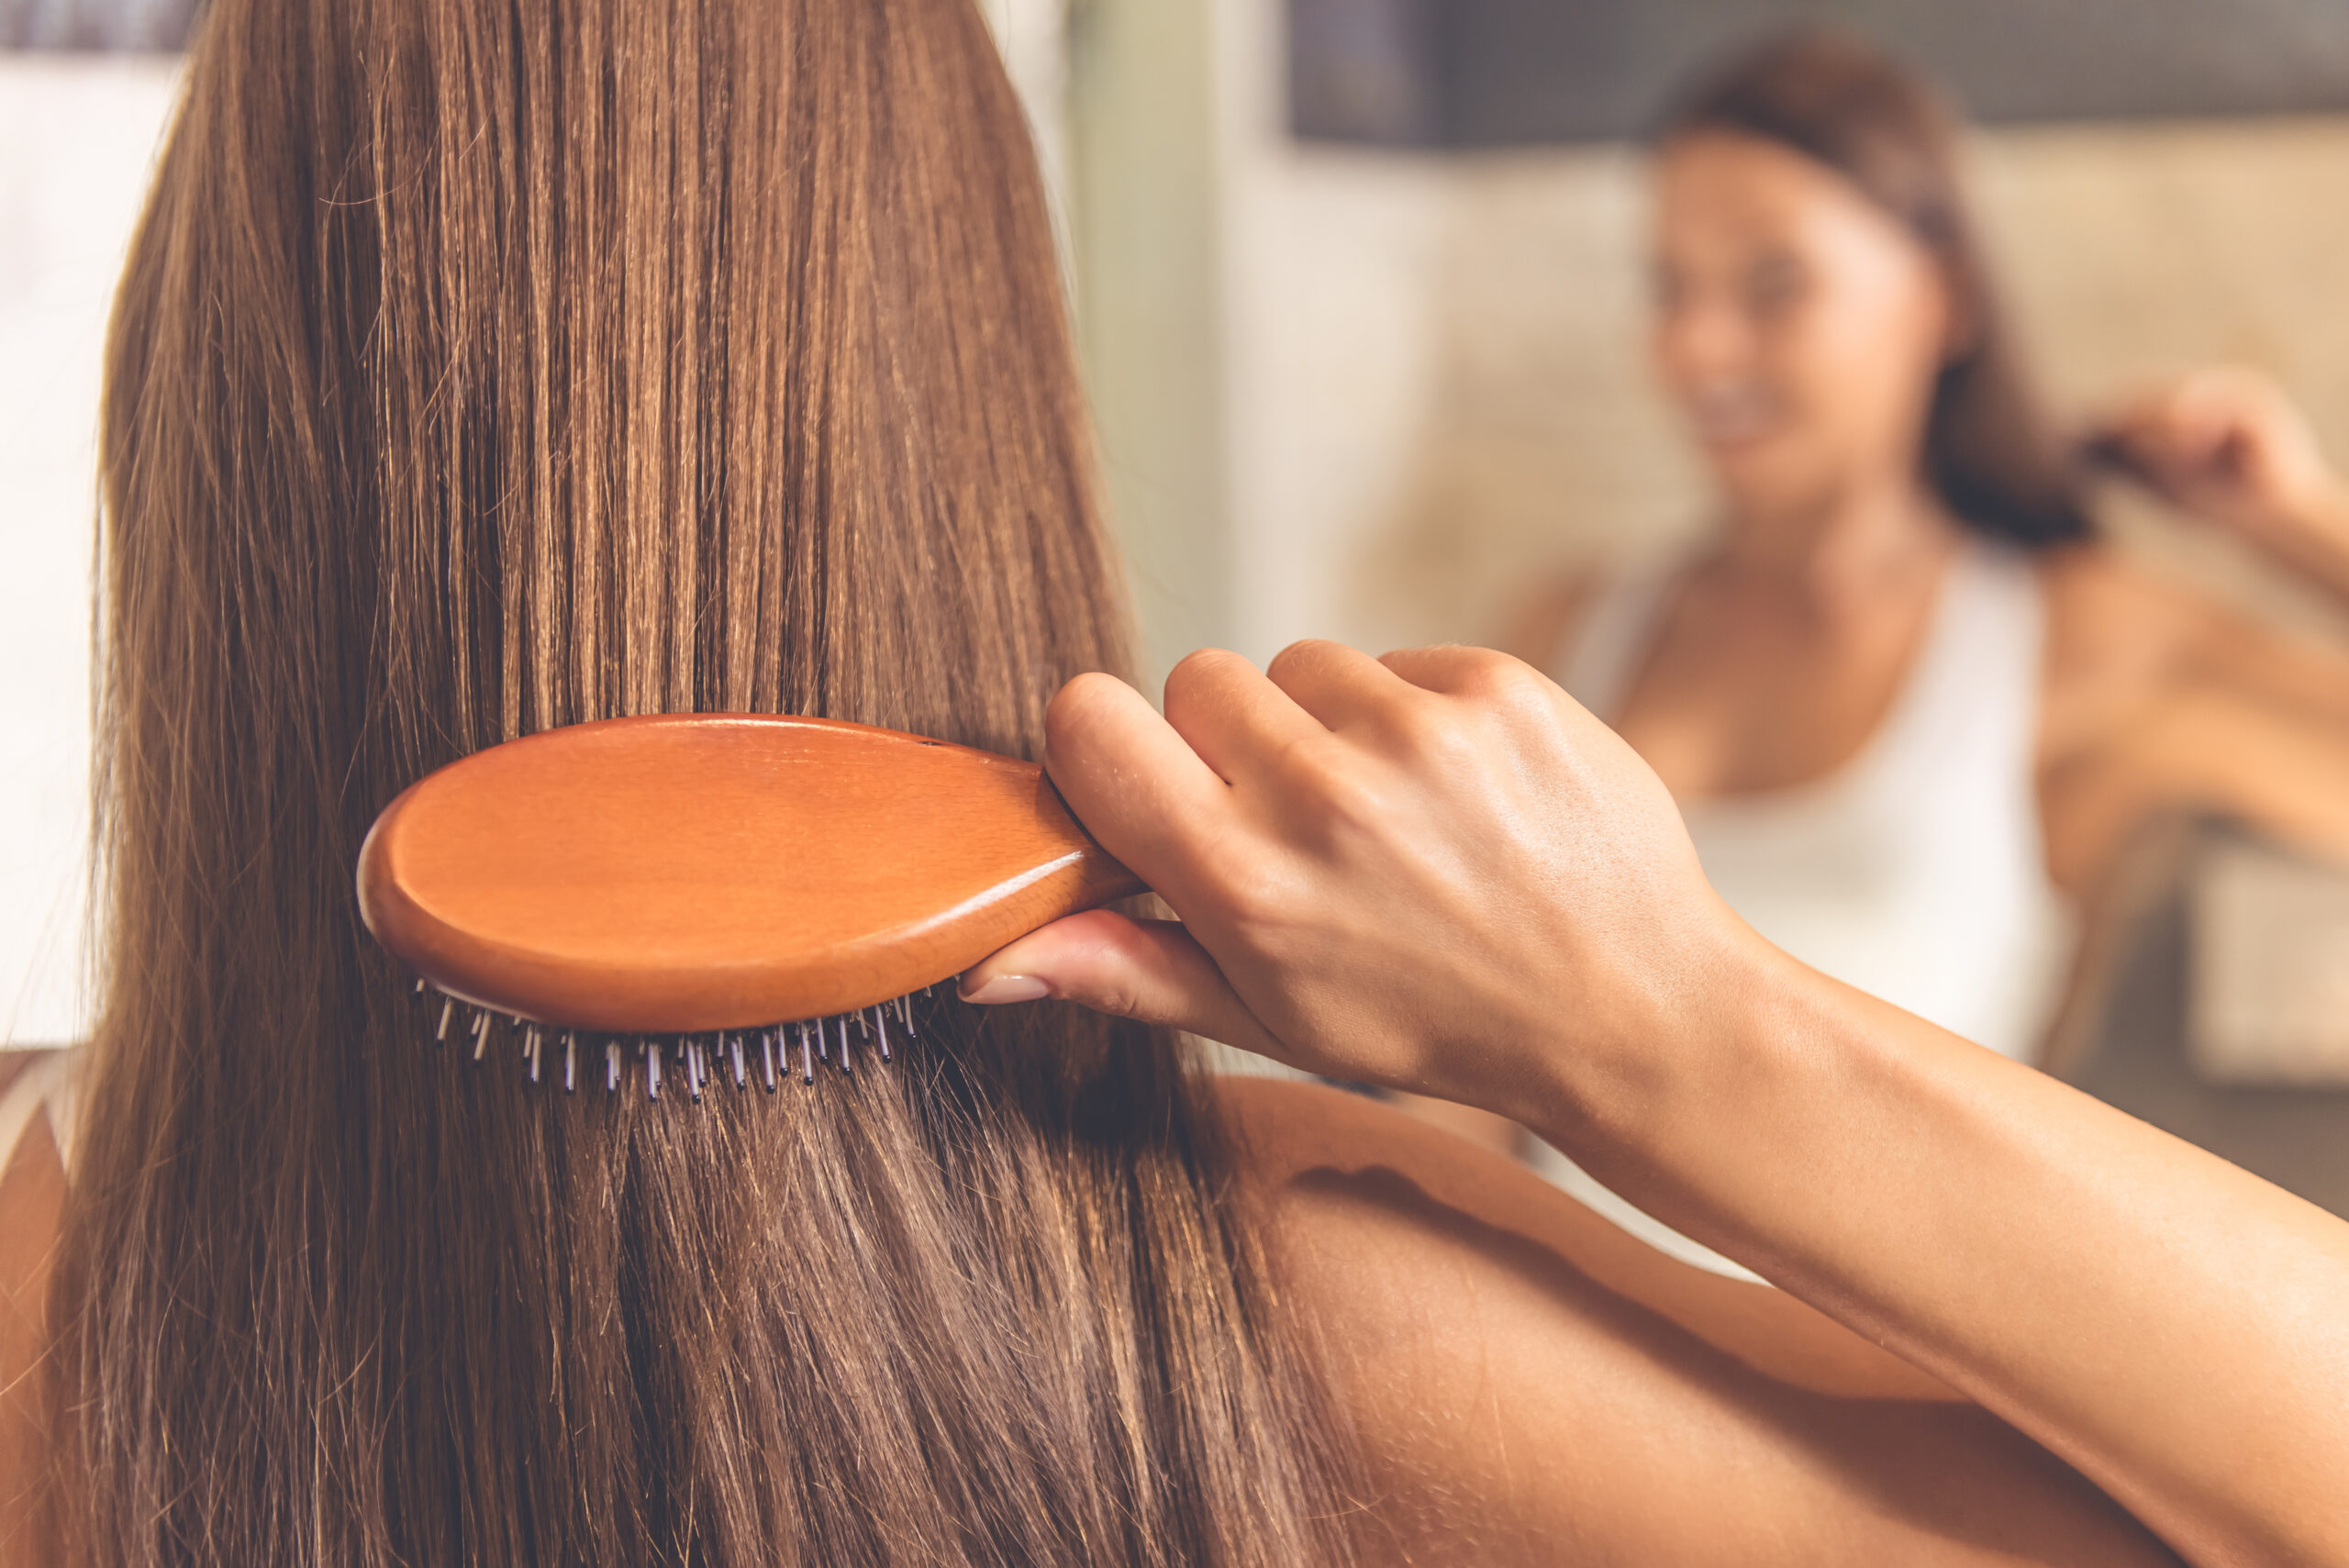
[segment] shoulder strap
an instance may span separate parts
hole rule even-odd
[[[1915,688],[1906,717],[1944,737],[1958,738],[1987,765],[2027,778],[2026,758],[2035,744],[2045,612],[2038,578],[2027,557],[1988,543],[1969,540],[1952,568],[1933,632],[1912,682]]]
[[[1611,724],[1651,651],[1665,596],[1678,580],[1679,557],[1669,560],[1623,573],[1602,584],[1562,650],[1555,676],[1567,692],[1597,717]]]
[[[8,1075],[0,1090],[0,1173],[12,1160],[36,1113],[47,1111],[61,1161],[70,1165],[70,1141],[72,1127],[72,1051],[60,1050],[7,1053],[21,1059],[0,1069]]]

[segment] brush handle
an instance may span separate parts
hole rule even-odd
[[[918,736],[822,719],[751,714],[625,717],[544,732],[473,754],[416,784],[384,809],[369,834],[357,872],[361,914],[380,943],[443,991],[493,1010],[555,1027],[651,1036],[749,1028],[866,1007],[952,976],[1013,939],[1059,917],[1146,890],[1083,830],[1037,765]]]

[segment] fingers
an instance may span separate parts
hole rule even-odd
[[[1381,656],[1379,662],[1400,679],[1417,687],[1447,695],[1469,695],[1497,655],[1486,650],[1453,645],[1393,651]]]
[[[1410,711],[1424,693],[1375,659],[1337,642],[1308,639],[1287,646],[1261,674],[1241,657],[1215,651],[1202,651],[1185,659],[1168,678],[1165,698],[1166,719],[1221,778],[1243,783],[1296,743],[1338,732],[1387,728]]]
[[[2232,450],[2259,411],[2246,406],[2242,388],[2231,380],[2207,377],[2188,378],[2165,399],[2146,428],[2158,457],[2185,469],[2221,468],[2233,454]]]
[[[1178,884],[1192,847],[1202,838],[1211,841],[1230,807],[1226,784],[1134,689],[1106,674],[1086,674],[1071,681],[1053,697],[1046,715],[1046,768],[1070,809],[1106,849],[1162,894]]]
[[[1248,774],[1252,762],[1283,751],[1289,743],[1325,733],[1324,727],[1245,659],[1220,650],[1199,650],[1182,660],[1169,674],[1164,690],[1165,721],[1220,778],[1236,783]]]
[[[1408,684],[1446,696],[1552,717],[1563,703],[1566,712],[1581,711],[1554,682],[1523,661],[1488,649],[1449,645],[1389,651],[1378,662]]]
[[[1136,921],[1112,910],[1094,910],[1050,924],[997,951],[962,976],[962,999],[982,1005],[1035,1000],[1046,996],[1067,1000],[1112,1016],[1173,1028],[1267,1055],[1281,1055],[1281,1048],[1233,991],[1209,956],[1177,921]]]
[[[1420,694],[1379,661],[1343,644],[1309,639],[1290,644],[1273,659],[1264,674],[1301,709],[1328,729],[1338,730],[1379,725]]]
[[[2106,439],[2117,440],[2144,455],[2194,442],[2205,421],[2201,417],[2191,378],[2139,393],[2111,411],[2096,426]]]
[[[2106,441],[2116,441],[2132,458],[2159,471],[2158,476],[2176,482],[2195,480],[2271,450],[2297,451],[2301,417],[2273,382],[2255,373],[2234,367],[2215,367],[2195,372],[2141,395],[2121,406],[2102,427]]]

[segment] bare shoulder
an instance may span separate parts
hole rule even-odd
[[[2204,667],[2221,643],[2226,618],[2207,595],[2131,561],[2110,546],[2089,544],[2048,551],[2037,562],[2048,608],[2040,738],[2043,788],[2056,792],[2048,801],[2051,864],[2063,885],[2077,888],[2096,887],[2127,832],[2104,819],[2129,817],[2134,807],[2110,804],[2127,794],[2134,775],[2126,764],[2127,744],[2168,695]],[[2075,817],[2091,826],[2076,832]]]
[[[2122,552],[2108,545],[2088,544],[2051,550],[2039,558],[2038,570],[2048,597],[2051,656],[2060,667],[2066,660],[2101,666],[2117,661],[2134,664],[2187,654],[2218,629],[2224,617],[2211,600],[2190,586],[2126,558]]]
[[[1219,1096],[1241,1133],[1287,1238],[1310,1257],[1299,1261],[1333,1284],[1376,1284],[1375,1302],[1392,1306],[1416,1293],[1413,1281],[1425,1274],[1433,1289],[1474,1287],[1476,1275],[1511,1262],[1538,1269],[1552,1259],[1597,1290],[1653,1314],[1773,1377],[1823,1392],[1955,1399],[1945,1386],[1781,1292],[1688,1267],[1642,1242],[1519,1164],[1460,1136],[1364,1096],[1267,1077],[1219,1080]]]
[[[13,1307],[24,1299],[27,1287],[46,1284],[48,1262],[53,1251],[65,1187],[65,1175],[58,1144],[48,1118],[38,1107],[11,1148],[0,1148],[0,1300]],[[0,1054],[0,1102],[20,1086],[35,1092],[28,1076],[57,1062],[59,1053],[50,1051],[13,1051]]]
[[[52,1521],[44,1505],[51,1443],[50,1380],[42,1374],[51,1340],[47,1319],[47,1300],[66,1190],[66,1174],[47,1116],[35,1114],[14,1148],[0,1154],[0,1562],[49,1561]],[[18,1078],[41,1063],[47,1053],[20,1053],[0,1060],[0,1096],[18,1086]]]
[[[1940,1385],[1784,1294],[1686,1268],[1636,1240],[1502,1157],[1358,1095],[1271,1080],[1223,1080],[1218,1095],[1269,1199],[1281,1284],[1312,1318],[1370,1462],[1378,1510],[1413,1561],[1883,1562],[1968,1562],[2061,1549],[2035,1560],[2115,1563],[2165,1561],[2120,1511],[2059,1462]]]
[[[2293,688],[2312,682],[2322,690],[2320,706],[2337,709],[2342,678],[2349,664],[2339,641],[2276,623],[2252,608],[2206,590],[2177,574],[2132,561],[2110,547],[2085,546],[2050,553],[2040,564],[2050,606],[2050,628],[2054,649],[2110,665],[2152,668],[2171,678],[2206,677],[2263,684],[2282,676],[2287,700],[2301,700],[2309,694]]]

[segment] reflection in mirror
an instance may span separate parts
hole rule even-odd
[[[1780,401],[1816,412],[1835,390],[1711,367],[1690,381],[1656,358],[1654,236],[1671,185],[1642,145],[1700,65],[1798,7],[1270,0],[1251,9],[1277,72],[1227,170],[1224,391],[1236,464],[1229,524],[1242,651],[1263,658],[1292,635],[1332,634],[1374,645],[1517,637],[1519,651],[1563,674],[1585,635],[1617,642],[1625,728],[1701,815],[1760,785],[1833,787],[1836,760],[1880,754],[1954,616],[1987,638],[1944,662],[1975,681],[2014,664],[2023,739],[2000,788],[2023,853],[1973,856],[2048,887],[2049,921],[1948,916],[1949,941],[1901,960],[1928,973],[1986,930],[2015,938],[1996,985],[1941,974],[1960,994],[2032,993],[2005,1042],[2186,1134],[2220,1140],[2214,1120],[2151,1081],[2284,1106],[2333,1131],[2304,1147],[2349,1147],[2349,1116],[2311,1082],[2317,1042],[2277,1024],[2321,1004],[2284,1001],[2277,929],[2306,928],[2349,842],[2331,797],[2347,800],[2349,532],[2332,464],[2349,452],[2349,312],[2340,307],[2338,259],[2349,247],[2349,39],[2310,6],[2244,3],[2150,27],[2142,7],[1879,7],[1867,17],[1978,115],[1957,152],[1988,268],[2058,449],[2099,458],[2073,474],[2099,542],[2003,577],[1976,548],[1869,558],[1909,595],[1902,614],[1847,617],[1769,693],[1747,631],[1799,650],[1802,614],[1762,615],[1720,567],[1740,515],[1714,435]],[[2185,821],[2236,819],[2280,862],[2246,873],[2240,844],[2189,855],[2165,849]],[[1865,885],[1869,862],[1819,840],[1806,851],[1816,888]],[[2327,1204],[2345,1200],[2280,1153],[2271,1173]],[[1942,822],[1887,828],[1910,846],[1971,842]],[[1787,749],[1837,711],[1829,743],[1789,763]],[[2175,466],[2212,425],[2231,425],[2190,474]],[[1645,621],[1609,584],[1657,583]],[[1880,677],[1832,697],[1853,658]],[[2268,1077],[2289,1042],[2302,1083]],[[1721,846],[1719,880],[1749,875]],[[1897,386],[1846,404],[1898,403]]]

